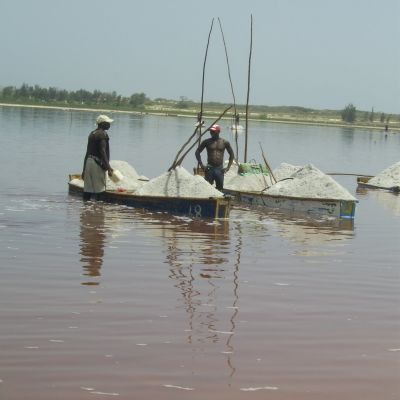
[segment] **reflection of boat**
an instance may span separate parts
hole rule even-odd
[[[368,194],[372,198],[377,199],[379,203],[383,205],[385,209],[390,211],[394,216],[400,216],[400,198],[397,192],[390,191],[386,190],[370,190],[369,186],[365,186],[361,185],[362,186],[358,186],[356,192],[360,195],[364,195]]]
[[[133,207],[160,211],[164,211],[175,214],[201,218],[229,218],[230,206],[231,202],[229,198],[194,198],[172,197],[150,196],[143,196],[135,195],[131,192],[106,191],[99,195],[99,200],[111,203],[121,204]],[[69,175],[69,194],[83,195],[83,189],[82,185],[76,184],[73,180],[79,179],[80,175],[77,174],[73,175]]]
[[[357,179],[357,184],[359,188],[376,189],[381,189],[390,191],[398,193],[400,192],[400,186],[384,187],[371,184],[369,182],[373,176],[358,176]]]
[[[224,193],[232,196],[238,202],[253,206],[262,206],[273,209],[285,210],[314,215],[325,215],[339,218],[354,219],[356,200],[321,199],[317,198],[309,198],[273,195],[269,195],[257,192],[247,192],[224,189]]]

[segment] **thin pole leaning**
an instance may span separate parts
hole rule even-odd
[[[229,106],[229,107],[225,109],[219,117],[200,135],[199,139],[215,124],[224,116],[226,112],[230,110],[232,107],[233,106]],[[190,146],[176,163],[175,166],[175,167],[181,165],[182,162],[186,155],[193,149],[197,142],[196,142]]]
[[[176,163],[178,159],[178,158],[186,146],[196,135],[199,130],[199,136],[201,136],[202,119],[203,111],[204,86],[205,76],[205,69],[208,51],[211,34],[213,28],[214,18],[213,18],[211,22],[211,24],[209,32],[205,55],[203,63],[202,82],[201,98],[200,107],[200,112],[198,116],[198,123],[193,133],[181,148],[178,152],[171,166],[168,170],[169,171],[174,168],[176,167]],[[200,137],[199,139],[199,145],[200,143]]]
[[[198,142],[200,146],[200,141],[201,129],[203,113],[204,93],[205,74],[205,70],[208,52],[211,34],[212,32],[214,21],[214,17],[211,22],[211,24],[209,32],[208,37],[205,54],[203,63],[202,78],[201,103],[200,101],[200,113],[198,119],[199,134],[199,138]]]
[[[221,33],[224,46],[227,65],[228,73],[231,89],[233,100],[234,114],[236,118],[237,112],[236,101],[230,70],[229,59],[224,34],[222,27],[222,24],[220,18],[218,18],[219,25]],[[238,162],[238,139],[237,126],[235,122],[235,135],[236,155],[236,159]]]
[[[264,159],[265,164],[267,167],[271,175],[271,176],[275,182],[276,183],[277,183],[277,179],[276,179],[270,166],[265,156],[261,143],[259,142],[260,147],[263,159]]]
[[[248,86],[247,90],[246,109],[245,132],[245,142],[244,159],[245,164],[247,161],[247,154],[248,134],[248,112],[249,104],[250,84],[251,67],[252,47],[252,42],[253,18],[251,13],[251,19],[250,40],[250,50],[249,54],[248,73]]]

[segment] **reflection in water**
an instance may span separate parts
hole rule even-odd
[[[238,278],[242,240],[239,233],[238,238],[238,243],[235,248],[236,258],[232,277],[228,276],[233,272],[229,267],[229,221],[208,222],[204,221],[190,221],[176,229],[171,229],[170,225],[164,225],[162,235],[165,239],[166,249],[166,261],[169,266],[169,278],[174,281],[174,285],[179,291],[183,305],[188,317],[187,340],[189,344],[211,342],[215,344],[225,340],[225,351],[221,351],[226,355],[231,378],[235,372],[232,358],[234,353],[234,347],[232,343],[235,326],[235,319],[238,313]],[[218,289],[233,291],[233,301],[221,310],[218,295]],[[221,315],[225,314],[229,309],[229,328],[222,329],[224,321]],[[228,287],[232,281],[232,290]],[[237,225],[240,232],[240,224]]]
[[[235,332],[236,325],[235,324],[235,320],[238,314],[239,310],[239,298],[238,294],[239,282],[239,268],[241,259],[242,247],[243,243],[241,226],[240,222],[236,222],[235,224],[237,243],[235,246],[235,259],[233,277],[233,302],[232,306],[233,312],[230,319],[231,327],[230,331]],[[232,377],[236,371],[233,362],[232,355],[234,352],[234,348],[231,342],[232,342],[234,335],[229,335],[226,343],[228,350],[227,355],[228,353],[227,361],[229,366],[231,370],[230,377]]]
[[[270,232],[274,231],[283,238],[299,246],[298,250],[294,253],[301,256],[307,256],[326,255],[326,247],[335,245],[344,240],[352,239],[355,235],[354,230],[354,220],[322,217],[318,219],[315,217],[308,217],[303,214],[301,215],[294,213],[262,209],[241,209],[242,214],[246,213],[257,217],[260,226],[267,225],[270,227]],[[256,235],[261,236],[260,232]],[[272,233],[273,237],[276,234]]]
[[[374,189],[363,188],[357,187],[357,194],[361,195],[365,195],[367,194],[371,197],[378,200],[378,202],[382,204],[386,210],[390,211],[394,216],[400,216],[400,194],[384,190]]]
[[[100,203],[84,203],[82,207],[80,218],[80,247],[81,261],[84,271],[83,275],[90,277],[96,278],[101,275],[100,271],[103,263],[104,249],[106,239],[105,230],[105,220],[104,205]],[[87,281],[82,283],[82,285],[97,285],[100,283],[96,281]]]
[[[286,238],[293,242],[304,245],[319,245],[339,240],[351,238],[354,234],[354,220],[342,220],[338,219],[330,220],[311,220],[304,219],[300,220],[292,219],[287,219],[285,220],[281,220],[278,226],[278,229],[282,237]]]
[[[229,260],[221,255],[227,243],[229,225],[227,221],[209,223],[202,221],[191,221],[177,230],[166,226],[162,233],[167,245],[166,260],[170,267],[170,277],[176,281],[175,285],[179,290],[182,296],[185,309],[189,317],[188,342],[192,343],[194,335],[199,335],[199,342],[208,339],[218,342],[218,335],[215,331],[218,320],[215,316],[216,307],[215,302],[216,292],[219,286],[216,282],[219,278],[223,278],[226,271],[223,267]],[[199,272],[196,267],[197,263],[202,265]],[[227,248],[225,254],[229,253]],[[206,328],[206,332],[201,331]]]

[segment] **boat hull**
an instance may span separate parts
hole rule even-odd
[[[357,179],[357,184],[358,188],[373,189],[378,189],[390,191],[396,193],[400,193],[400,186],[387,187],[383,187],[370,184],[369,182],[372,177],[373,176],[358,176]]]
[[[230,195],[237,201],[244,204],[252,206],[261,206],[274,209],[284,210],[297,213],[316,215],[323,215],[346,219],[354,219],[356,201],[329,199],[321,199],[294,197],[282,196],[274,196],[253,192],[245,192],[229,190],[224,190],[225,193]]]
[[[120,204],[135,208],[167,212],[176,215],[183,215],[194,218],[203,218],[224,219],[229,218],[231,203],[231,198],[192,198],[170,197],[146,196],[141,196],[126,192],[110,191],[106,191],[98,195],[98,199],[105,202],[116,204]],[[70,194],[73,195],[83,196],[83,188],[70,182],[68,184]]]

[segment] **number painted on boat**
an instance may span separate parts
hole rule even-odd
[[[197,217],[201,217],[202,215],[202,209],[200,205],[199,204],[192,206],[191,204],[189,210],[189,215],[192,216]]]

